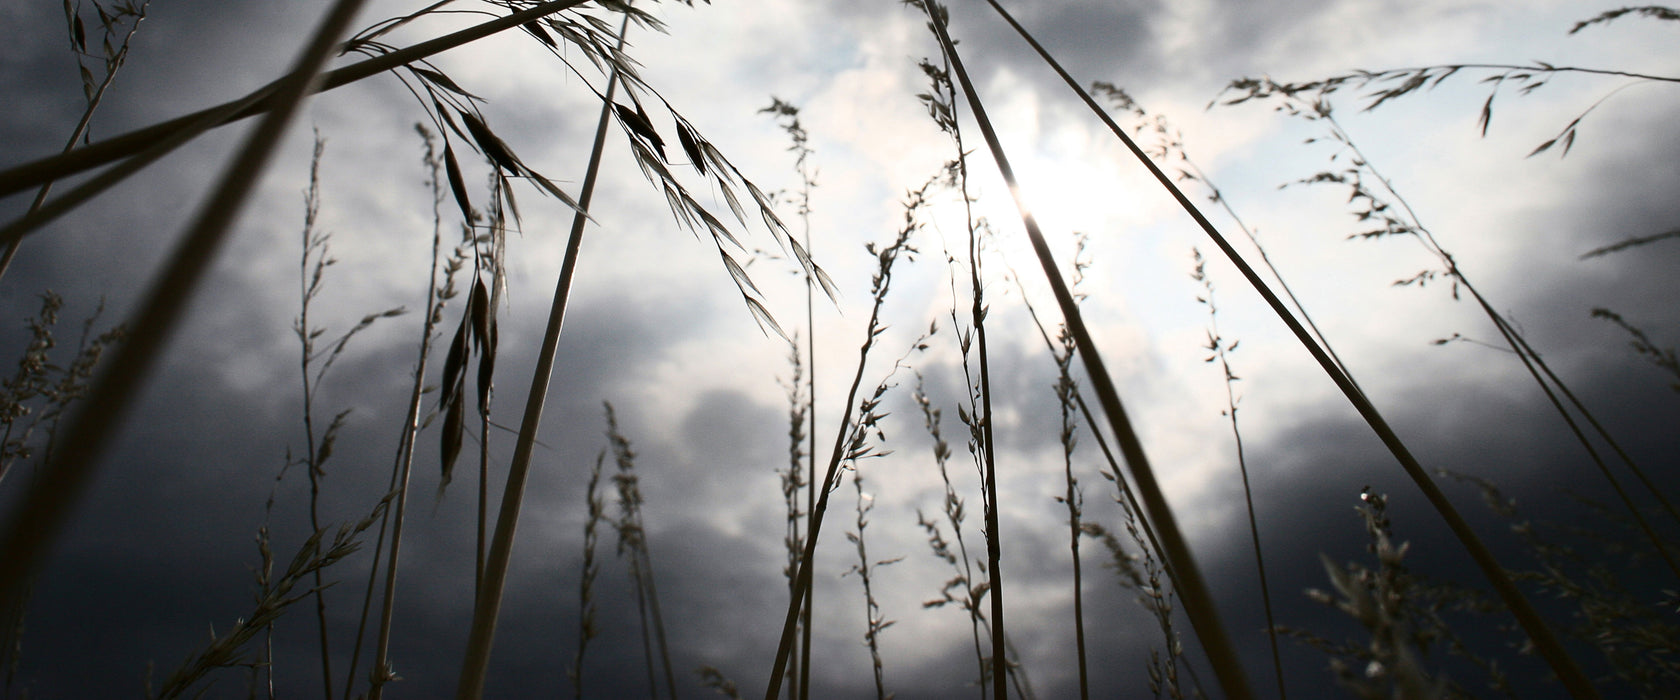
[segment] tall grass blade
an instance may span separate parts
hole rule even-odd
[[[430,133],[418,122],[415,127],[427,144],[425,162],[430,170],[429,182],[432,188],[433,234],[432,256],[427,291],[427,306],[409,400],[399,439],[397,454],[393,462],[390,489],[396,496],[395,515],[388,511],[382,519],[347,680],[345,697],[351,697],[373,588],[378,577],[386,526],[390,525],[390,551],[385,561],[385,577],[371,688],[368,695],[374,700],[381,698],[384,684],[395,678],[387,658],[394,619],[395,592],[409,484],[418,434],[426,371],[443,305],[452,292],[453,268],[446,272],[447,283],[441,289],[436,280],[441,247],[442,218],[439,209],[442,199],[442,184],[439,180],[440,165]]]
[[[1316,343],[1252,269],[1173,183],[1101,109],[1089,95],[995,0],[987,0],[1110,128],[1194,219],[1267,302],[1347,397],[1439,513],[1469,553],[1569,692],[1577,698],[1598,698],[1590,681],[1564,649],[1558,639],[1486,547],[1365,396]],[[1161,527],[1163,541],[1176,538]],[[1146,492],[1144,502],[1153,509],[1147,490],[1139,480]],[[1126,444],[1122,439],[1122,451],[1131,463]],[[1187,601],[1192,609],[1199,606],[1194,601]],[[1104,390],[1100,383],[1097,388],[1100,396]],[[1223,666],[1215,660],[1216,672]]]

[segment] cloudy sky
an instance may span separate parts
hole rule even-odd
[[[10,693],[45,698],[137,695],[251,611],[260,525],[284,562],[308,534],[310,488],[302,469],[280,470],[305,444],[297,336],[302,223],[313,127],[323,139],[319,225],[334,255],[310,320],[336,337],[369,312],[410,309],[354,337],[315,396],[316,421],[350,410],[323,480],[319,509],[329,524],[362,518],[386,491],[421,332],[434,224],[415,99],[385,75],[314,98],[294,125],[36,584]],[[1079,80],[1117,83],[1183,134],[1184,147],[1241,214],[1366,390],[1426,466],[1492,478],[1531,516],[1599,525],[1571,496],[1611,502],[1611,491],[1564,424],[1476,308],[1445,284],[1390,286],[1436,263],[1414,240],[1344,241],[1362,229],[1341,185],[1278,186],[1349,165],[1321,124],[1287,117],[1263,103],[1207,108],[1233,78],[1303,81],[1358,69],[1532,61],[1675,76],[1673,23],[1629,17],[1568,35],[1571,25],[1618,5],[1594,1],[1065,2],[1011,8]],[[779,469],[787,467],[788,343],[756,325],[709,240],[680,228],[612,130],[520,523],[489,683],[495,698],[565,693],[575,651],[587,473],[606,443],[601,403],[610,401],[635,448],[653,565],[681,696],[705,697],[692,671],[711,664],[753,696],[767,681],[786,603]],[[1680,245],[1671,240],[1585,261],[1582,252],[1622,239],[1674,230],[1680,218],[1680,94],[1671,83],[1564,74],[1524,97],[1506,85],[1484,138],[1476,122],[1494,71],[1469,71],[1366,114],[1358,90],[1335,95],[1339,122],[1487,296],[1670,493],[1680,448],[1680,395],[1592,308],[1609,307],[1668,347],[1680,318]],[[1088,236],[1085,313],[1258,690],[1273,683],[1221,372],[1203,360],[1208,320],[1190,250],[1212,247],[1124,149],[985,4],[953,5],[950,26],[1062,266],[1071,266],[1075,231]],[[904,220],[903,200],[955,154],[915,96],[928,88],[917,62],[938,52],[922,16],[898,3],[719,0],[707,6],[647,5],[670,31],[632,30],[630,52],[664,100],[766,192],[799,187],[788,138],[762,109],[775,97],[800,107],[818,185],[811,196],[810,247],[839,290],[815,305],[817,436],[826,459],[870,314],[871,242],[889,243]],[[1358,626],[1302,594],[1329,585],[1318,557],[1362,558],[1361,488],[1392,495],[1391,518],[1416,570],[1470,586],[1483,585],[1434,513],[1331,384],[1227,263],[1207,263],[1239,388],[1241,427],[1280,624],[1360,640]],[[874,573],[887,689],[906,699],[973,694],[974,651],[963,612],[921,607],[953,573],[931,553],[916,513],[938,514],[943,490],[908,368],[888,374],[932,321],[939,333],[905,364],[920,374],[955,451],[950,473],[970,512],[963,532],[972,551],[981,543],[979,485],[962,442],[963,366],[953,326],[949,255],[967,259],[961,201],[945,190],[933,196],[881,313],[889,325],[863,371],[864,390],[887,380],[884,458],[863,461],[871,560],[903,559]],[[1078,692],[1055,365],[1022,301],[1058,321],[997,169],[981,151],[971,161],[975,210],[996,226],[984,259],[1000,482],[1006,628],[1039,698]],[[0,346],[19,356],[45,289],[64,296],[56,362],[68,362],[81,322],[104,300],[99,328],[125,319],[248,128],[234,125],[204,136],[29,239],[0,284]],[[326,4],[158,0],[90,127],[93,141],[242,95],[284,72]],[[470,437],[453,485],[440,492],[439,417],[418,441],[392,648],[397,697],[445,697],[454,687],[471,612],[478,439]],[[576,74],[529,36],[509,32],[433,59],[457,84],[482,98],[486,122],[528,163],[574,193],[583,174],[604,80],[571,48]],[[60,6],[36,2],[0,6],[0,167],[56,153],[85,106]],[[517,428],[571,214],[535,188],[516,185],[523,230],[508,237],[493,420]],[[855,549],[851,475],[834,495],[817,560],[814,696],[862,697],[873,691]],[[1147,660],[1161,633],[1085,540],[1084,575],[1093,690],[1103,696],[1148,697]],[[598,625],[581,673],[592,697],[647,692],[633,589],[603,525]],[[754,222],[736,250],[781,326],[807,337],[803,283],[770,234]],[[318,693],[321,670],[312,606],[297,605],[274,627],[275,683],[283,698]],[[373,546],[329,569],[327,599],[335,684],[342,687]],[[1124,524],[1086,426],[1074,462],[1090,519],[1120,533]],[[1558,692],[1535,657],[1511,655],[1485,621],[1466,632],[1536,697]],[[718,188],[688,170],[665,107],[644,98],[677,172],[705,207],[734,224]],[[1473,488],[1448,482],[1446,490],[1512,567],[1530,564]],[[1299,697],[1334,689],[1324,654],[1285,639],[1285,681]],[[422,20],[386,38],[404,46],[485,18],[464,13]],[[456,138],[471,199],[483,208],[489,167]],[[1526,155],[1588,108],[1568,157]],[[495,502],[515,439],[497,430],[488,443]],[[208,697],[244,696],[248,674],[232,669],[211,676]],[[15,509],[31,469],[23,462],[0,483],[0,508]],[[391,0],[369,4],[363,26],[422,6]],[[1184,639],[1195,677],[1218,694],[1193,637]],[[1632,572],[1626,582],[1642,597],[1674,581]],[[1446,673],[1475,692],[1486,680],[1461,663]],[[444,240],[458,236],[460,212],[444,201]],[[28,194],[0,200],[7,221],[22,215]],[[443,311],[446,334],[460,321],[462,296]],[[82,5],[89,38],[100,36],[91,2]],[[1602,657],[1578,645],[1582,662],[1602,673]],[[968,147],[982,143],[962,107]]]

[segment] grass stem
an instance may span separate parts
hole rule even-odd
[[[1017,180],[976,91],[947,32],[943,14],[931,0],[924,3],[932,27],[963,88],[972,113],[1015,200],[1035,252],[1078,347],[1079,353],[1139,488],[1147,514],[1162,542],[1165,557],[1173,561],[1180,593],[1185,599],[1187,612],[1228,698],[1246,698],[1252,696],[1234,649],[1219,621],[1217,610],[1150,467],[1141,444],[1126,415],[1113,384],[1040,229],[1021,196]]]
[[[1568,691],[1577,698],[1597,698],[1598,694],[1591,682],[1562,646],[1556,635],[1510,579],[1498,562],[1357,386],[1329,357],[1242,258],[1171,181],[1101,109],[1070,75],[994,0],[988,0],[1124,143],[1195,220],[1252,285],[1343,392],[1443,518],[1490,582]],[[1176,536],[1161,530],[1164,541]],[[1215,671],[1220,671],[1224,665],[1215,660]],[[1200,606],[1196,601],[1186,601],[1193,609]],[[1151,503],[1145,486],[1145,505]],[[1127,452],[1122,438],[1122,453]]]
[[[533,377],[486,564],[482,591],[475,601],[473,621],[457,691],[460,700],[481,698],[495,629],[525,486],[546,399],[587,218],[582,210],[575,212]],[[591,202],[604,149],[612,96],[617,86],[616,69],[610,78],[585,175],[578,198],[579,209],[586,210]],[[621,30],[619,40],[621,47],[626,31]],[[535,9],[562,3],[548,3]]]

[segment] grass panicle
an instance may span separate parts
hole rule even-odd
[[[932,439],[933,456],[944,488],[941,510],[956,542],[957,549],[953,552],[938,525],[918,510],[918,525],[926,532],[933,554],[954,568],[954,576],[942,585],[939,598],[923,602],[924,609],[942,607],[948,604],[957,604],[969,617],[977,669],[975,684],[979,687],[983,700],[989,688],[985,683],[988,671],[987,656],[981,642],[983,628],[989,629],[981,603],[989,587],[989,582],[977,578],[974,572],[975,566],[967,550],[963,524],[966,517],[965,503],[952,483],[949,467],[952,449],[941,433],[941,409],[935,407],[926,392],[922,375],[918,371],[912,398],[920,408],[926,430]],[[960,591],[961,598],[952,595],[952,591]]]
[[[873,510],[875,496],[864,491],[862,475],[855,460],[850,464],[853,474],[852,479],[856,493],[855,530],[846,533],[847,540],[854,544],[859,562],[846,571],[846,575],[856,574],[864,594],[866,615],[866,629],[864,640],[869,650],[877,700],[885,700],[891,696],[885,689],[883,660],[880,648],[880,633],[894,624],[894,620],[885,618],[874,592],[873,580],[878,569],[904,560],[903,556],[886,559],[871,561],[868,553],[865,535],[869,523],[868,514]]]
[[[248,616],[236,620],[225,633],[212,635],[210,642],[169,675],[159,689],[148,697],[160,700],[182,697],[202,682],[217,669],[250,666],[245,647],[290,607],[320,591],[322,583],[298,591],[318,574],[354,553],[360,546],[360,537],[379,517],[391,501],[390,496],[380,501],[371,512],[357,521],[341,525],[334,529],[317,529],[304,541],[278,578],[271,575],[273,559],[267,543],[266,530],[259,538],[259,552],[262,558],[261,595]],[[206,687],[193,696],[207,692]]]
[[[1602,319],[1624,330],[1630,338],[1628,344],[1637,354],[1646,358],[1653,366],[1674,377],[1675,381],[1669,383],[1669,388],[1680,393],[1680,358],[1673,347],[1664,348],[1656,344],[1643,329],[1627,321],[1619,313],[1600,307],[1595,307],[1591,313],[1593,318]]]
[[[85,144],[89,138],[91,122],[107,91],[126,62],[132,41],[149,9],[150,0],[122,0],[108,6],[96,0],[89,0],[98,20],[101,39],[98,44],[100,76],[88,67],[88,59],[93,56],[88,47],[88,31],[80,7],[74,7],[68,0],[62,4],[69,29],[71,48],[75,55],[86,104],[82,114],[67,140],[62,152],[69,152],[79,144]],[[0,256],[0,277],[4,276],[14,260],[21,243],[21,237],[9,240]],[[53,181],[49,180],[41,184],[25,216],[36,214],[43,206],[52,189]]]
[[[583,699],[583,681],[584,659],[589,642],[599,634],[599,626],[596,619],[597,608],[593,596],[594,582],[599,572],[599,565],[596,561],[595,556],[599,525],[606,520],[605,501],[600,494],[600,483],[606,451],[602,450],[597,456],[586,488],[586,500],[587,516],[584,528],[582,561],[580,565],[579,592],[579,625],[577,646],[572,663],[566,671],[576,700]]]
[[[674,699],[676,695],[675,682],[655,583],[647,531],[642,514],[643,501],[635,468],[635,455],[630,442],[621,432],[612,405],[604,404],[608,438],[618,470],[613,479],[618,498],[619,516],[613,525],[618,534],[617,549],[619,558],[627,558],[640,621],[650,697],[659,697],[660,678],[656,678],[656,670],[663,670],[662,678],[667,694]]]
[[[912,260],[917,251],[910,244],[911,237],[923,226],[919,216],[936,179],[909,193],[904,204],[903,223],[892,243],[885,246],[869,243],[864,248],[878,261],[871,283],[872,307],[857,365],[845,402],[843,412],[807,533],[796,582],[796,589],[787,613],[764,699],[776,700],[788,665],[805,594],[812,584],[814,554],[830,495],[838,486],[837,473],[843,462],[866,458],[874,451],[869,441],[870,430],[877,430],[880,417],[875,411],[888,388],[891,375],[901,368],[902,359],[868,398],[860,401],[857,396],[868,365],[869,355],[881,335],[886,331],[881,312],[891,287],[894,265],[901,256]],[[936,331],[936,326],[932,326],[912,346],[912,352],[926,349],[925,339]]]
[[[1209,316],[1207,343],[1203,348],[1210,354],[1203,360],[1208,363],[1218,362],[1223,375],[1227,403],[1222,413],[1229,419],[1243,489],[1251,539],[1253,545],[1271,655],[1280,698],[1288,698],[1277,639],[1277,624],[1273,613],[1270,589],[1261,542],[1247,460],[1238,419],[1238,397],[1234,387],[1240,379],[1230,367],[1230,354],[1236,350],[1240,341],[1234,340],[1227,342],[1218,329],[1218,308],[1215,301],[1214,286],[1205,269],[1205,259],[1198,249],[1192,248],[1195,264],[1191,277],[1202,285],[1203,290],[1196,300],[1207,308]]]

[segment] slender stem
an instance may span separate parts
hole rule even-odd
[[[1188,199],[1119,126],[1113,123],[1083,88],[994,0],[987,0],[994,7],[1110,128],[1191,216],[1238,269],[1309,352],[1376,433],[1455,534],[1569,692],[1578,699],[1599,697],[1590,680],[1562,647],[1561,642],[1447,498],[1352,380],[1333,362],[1251,268]],[[1162,527],[1163,541],[1177,538]],[[1152,501],[1140,478],[1139,488],[1145,488],[1145,503]],[[1191,611],[1200,606],[1194,601],[1188,601]],[[1215,672],[1222,671],[1222,664],[1215,663]],[[1122,454],[1128,453],[1122,439]],[[1099,396],[1104,388],[1098,383]]]
[[[587,218],[583,212],[591,202],[605,144],[608,113],[618,83],[616,66],[611,74],[586,173],[578,199],[580,211],[575,213],[552,303],[519,434],[510,466],[496,527],[486,562],[483,589],[476,598],[472,626],[456,695],[462,700],[475,699],[482,696],[495,629],[526,481],[546,399]],[[538,6],[532,10],[553,6],[551,11],[563,10],[562,4],[577,4],[583,0],[565,0]],[[618,39],[621,50],[627,28],[626,24]]]
[[[375,664],[375,681],[369,695],[375,700],[381,697],[383,684],[388,677],[387,656],[394,609],[395,578],[402,524],[406,510],[406,495],[418,430],[425,375],[439,309],[442,303],[437,287],[437,272],[441,249],[442,220],[439,206],[443,196],[439,162],[430,134],[417,124],[417,129],[426,142],[425,163],[429,166],[432,195],[433,231],[432,254],[426,293],[427,300],[418,357],[414,371],[409,404],[405,413],[388,491],[396,494],[396,512],[393,519],[389,509],[383,513],[349,671],[344,698],[352,697],[364,631],[383,550],[388,519],[392,521],[391,551],[388,562]]]
[[[847,437],[862,426],[852,426],[852,414],[867,363],[869,353],[884,329],[881,322],[881,310],[890,287],[892,266],[898,255],[904,250],[911,235],[920,225],[916,222],[917,210],[924,200],[927,185],[921,191],[912,193],[910,202],[906,206],[905,223],[896,240],[891,246],[876,252],[880,265],[874,280],[872,312],[865,331],[865,339],[860,348],[857,367],[846,398],[814,512],[800,559],[796,581],[797,591],[808,591],[812,586],[814,554],[831,491],[835,490],[837,473],[846,453]],[[765,700],[777,700],[792,651],[800,613],[806,606],[790,604],[784,621],[777,652],[764,696]],[[807,595],[799,595],[800,600],[808,600]]]
[[[340,0],[331,7],[295,66],[276,90],[272,107],[247,139],[184,236],[129,324],[130,334],[89,392],[87,400],[66,434],[63,449],[34,484],[0,536],[0,608],[17,601],[26,579],[49,551],[69,518],[70,512],[92,482],[96,468],[183,312],[200,279],[209,267],[290,122],[311,89],[338,38],[343,35],[365,0]]]
[[[1202,300],[1209,312],[1209,348],[1219,361],[1224,378],[1227,402],[1225,414],[1229,419],[1244,494],[1252,545],[1254,549],[1271,656],[1280,699],[1286,700],[1287,696],[1277,638],[1277,629],[1254,505],[1253,494],[1238,417],[1238,400],[1235,393],[1235,384],[1238,380],[1229,363],[1229,351],[1236,347],[1235,342],[1227,344],[1220,333],[1217,323],[1217,309],[1213,282],[1205,275],[1204,260],[1199,250],[1195,250],[1196,269],[1191,276],[1201,282],[1204,289]]]
[[[310,488],[309,519],[312,533],[321,533],[319,509],[321,479],[324,467],[318,459],[317,440],[313,418],[313,404],[317,387],[311,380],[312,359],[314,355],[314,331],[309,322],[310,303],[319,291],[320,273],[324,270],[328,253],[325,235],[317,237],[315,226],[319,205],[319,164],[325,143],[316,133],[306,204],[305,222],[302,232],[303,255],[300,260],[300,286],[301,308],[298,323],[303,400],[303,422],[306,440],[306,451],[304,460]],[[332,678],[322,571],[316,569],[313,573],[315,610],[324,687],[327,700],[332,699]],[[312,258],[316,263],[314,274],[310,274]],[[319,556],[319,542],[314,555]]]
[[[1063,334],[1064,350],[1055,354],[1059,372],[1056,388],[1061,419],[1061,442],[1063,447],[1064,471],[1066,490],[1063,499],[1068,511],[1071,562],[1073,567],[1075,635],[1081,700],[1089,700],[1089,687],[1083,597],[1082,563],[1080,554],[1081,524],[1081,497],[1073,470],[1073,458],[1077,425],[1072,414],[1073,397],[1076,387],[1070,371],[1070,364],[1075,350],[1067,336]]]

